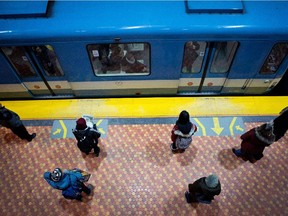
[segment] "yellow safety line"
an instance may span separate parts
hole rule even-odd
[[[197,124],[201,127],[203,133],[201,134],[204,136],[206,136],[206,130],[204,126],[197,118],[193,118]]]
[[[82,116],[83,113],[92,115],[95,118],[143,118],[170,117],[177,117],[182,110],[187,110],[191,116],[199,117],[224,116],[241,116],[278,115],[281,110],[288,105],[288,96],[242,96],[232,97],[163,97],[141,98],[122,98],[100,99],[64,99],[42,100],[8,101],[0,101],[3,105],[19,114],[22,119],[75,119]]]
[[[230,125],[229,128],[231,136],[235,136],[234,135],[233,127],[237,119],[237,117],[234,117],[232,120]]]
[[[63,138],[66,138],[67,134],[67,129],[63,121],[64,120],[59,120],[60,123],[63,129]]]

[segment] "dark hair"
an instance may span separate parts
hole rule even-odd
[[[0,112],[0,119],[5,120],[10,120],[12,118],[12,114],[10,112],[4,111],[5,112]]]
[[[188,123],[189,121],[190,123],[190,118],[189,113],[185,110],[183,110],[180,114],[178,119],[177,122],[177,123],[182,124],[183,124],[183,125]]]

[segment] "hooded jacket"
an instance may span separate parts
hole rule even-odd
[[[76,187],[80,185],[83,178],[81,173],[72,171],[64,170],[63,176],[60,180],[56,182],[51,179],[51,173],[49,172],[45,172],[44,174],[44,178],[48,183],[51,186],[55,189],[61,190],[65,190],[66,189],[70,186],[76,186]]]
[[[218,181],[218,185],[216,187],[212,188],[208,187],[205,182],[206,177],[202,177],[194,182],[193,184],[189,184],[188,186],[189,190],[189,194],[190,192],[192,196],[191,198],[195,201],[196,199],[195,195],[202,195],[204,196],[204,200],[211,201],[213,200],[215,195],[219,195],[221,191],[221,186],[220,181]]]
[[[171,132],[171,138],[172,142],[176,142],[176,140],[177,136],[186,137],[191,137],[197,130],[197,126],[194,124],[190,122],[189,122],[185,124],[181,124],[177,121],[173,128]]]
[[[98,144],[98,139],[101,135],[98,131],[93,128],[87,127],[86,128],[82,130],[74,128],[73,131],[72,131],[74,135],[78,142],[77,143],[78,148],[82,151],[85,152],[92,150],[90,149],[92,148]],[[84,138],[88,140],[88,144],[82,145],[84,144],[81,144],[80,140]]]
[[[263,155],[264,148],[272,144],[275,140],[275,136],[272,132],[271,135],[272,136],[264,136],[262,132],[261,134],[260,127],[256,127],[258,128],[254,128],[245,133],[240,137],[242,140],[241,146],[241,150],[244,156],[247,156],[245,157],[250,158],[251,156],[259,160]]]

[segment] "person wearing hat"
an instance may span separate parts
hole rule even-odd
[[[86,186],[83,182],[84,180],[82,175],[79,169],[67,170],[62,171],[60,168],[56,168],[51,172],[45,172],[44,174],[44,178],[50,186],[54,188],[62,191],[62,195],[67,199],[75,199],[79,201],[82,201],[82,197],[81,193],[82,191],[86,193],[88,195],[90,195],[93,189],[93,186],[91,185]]]
[[[86,120],[83,118],[79,118],[76,122],[76,128],[72,130],[72,131],[74,135],[77,140],[77,146],[80,150],[82,152],[86,154],[87,156],[91,151],[93,147],[94,151],[94,154],[98,157],[100,152],[100,148],[98,146],[98,139],[101,135],[100,132],[97,131],[97,128],[95,124],[94,123],[93,128],[89,127],[87,127]]]
[[[19,115],[12,111],[6,108],[0,104],[0,125],[4,126],[4,127],[8,128],[15,134],[22,139],[25,139],[30,142],[36,137],[36,133],[31,134],[30,135],[20,119]]]
[[[273,132],[275,135],[275,142],[276,142],[281,138],[284,136],[287,131],[288,127],[288,107],[286,107],[281,111],[279,116],[273,120],[274,125]]]
[[[252,129],[245,133],[240,137],[242,140],[240,149],[237,149],[233,148],[232,150],[235,155],[244,159],[244,160],[248,160],[252,163],[254,163],[258,160],[260,160],[263,156],[263,152],[266,146],[267,147],[271,145],[271,144],[275,142],[275,136],[273,132],[274,125],[272,121],[268,123],[263,124],[260,126]]]
[[[207,204],[210,204],[214,198],[215,195],[219,195],[221,191],[221,185],[217,175],[213,174],[212,174],[207,177],[203,177],[197,180],[192,184],[188,184],[188,191],[185,192],[185,195],[187,203],[195,202],[199,202]]]

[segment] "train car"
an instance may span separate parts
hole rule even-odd
[[[37,1],[21,2],[0,1],[0,95],[1,99],[34,98],[62,98],[142,96],[187,95],[261,95],[270,92],[279,82],[288,69],[288,24],[287,1],[204,1],[187,0],[165,1],[54,1],[41,1],[40,9]]]

